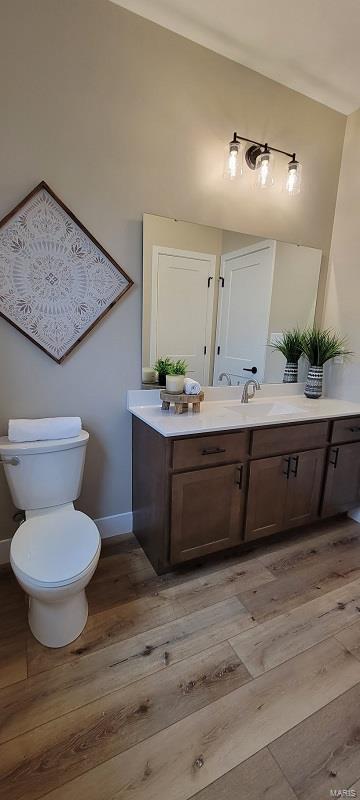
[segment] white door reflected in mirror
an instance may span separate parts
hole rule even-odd
[[[218,384],[221,372],[227,372],[230,376],[232,385],[244,382],[254,374],[260,383],[264,383],[266,354],[273,279],[275,251],[276,244],[273,240],[265,241],[259,246],[255,245],[227,253],[221,257],[221,286],[220,291],[213,381],[214,385]]]

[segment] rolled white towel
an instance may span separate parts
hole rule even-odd
[[[184,393],[188,395],[196,395],[200,393],[201,391],[201,384],[194,380],[189,378],[185,378],[184,383]]]
[[[58,417],[56,418],[28,419],[19,419],[9,420],[8,427],[8,439],[12,442],[27,442],[43,440],[49,440],[71,438],[79,435],[82,428],[81,417]]]

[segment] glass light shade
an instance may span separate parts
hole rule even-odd
[[[288,165],[288,172],[286,184],[286,190],[290,195],[294,195],[299,194],[301,188],[302,166],[299,162],[292,158]]]
[[[242,175],[243,167],[243,148],[241,143],[234,142],[230,142],[226,149],[225,158],[224,177],[230,180],[234,180]]]
[[[257,187],[263,189],[273,186],[274,182],[273,174],[274,156],[273,152],[265,151],[260,154],[256,159],[255,182]]]

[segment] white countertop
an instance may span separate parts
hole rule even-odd
[[[360,415],[360,404],[326,397],[316,400],[309,399],[299,392],[304,387],[300,384],[288,385],[265,385],[248,404],[240,404],[242,387],[204,387],[205,399],[201,404],[200,413],[194,413],[190,410],[177,416],[172,405],[168,411],[161,409],[160,390],[136,390],[128,392],[128,410],[159,433],[166,437],[171,437],[236,429],[266,426],[318,420],[330,418]]]

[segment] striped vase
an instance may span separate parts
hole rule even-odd
[[[321,397],[323,388],[323,366],[310,366],[309,369],[304,393],[307,398],[317,399]]]
[[[291,362],[287,361],[284,372],[283,383],[298,383],[298,362]]]

